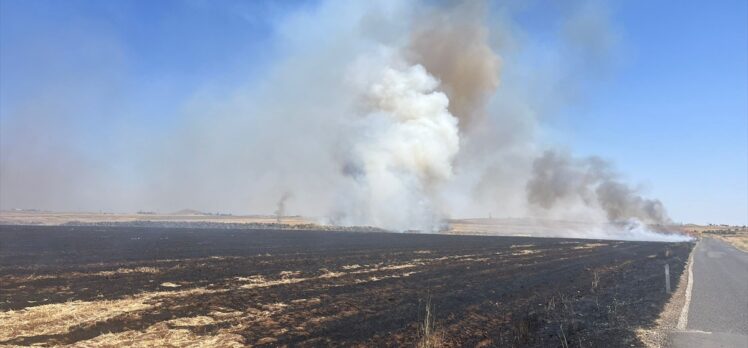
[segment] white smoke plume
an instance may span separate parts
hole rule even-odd
[[[441,186],[453,176],[452,162],[459,149],[459,140],[457,120],[447,109],[449,101],[444,93],[438,91],[439,82],[420,65],[409,66],[396,55],[383,58],[384,65],[366,59],[353,66],[354,87],[361,92],[361,114],[353,121],[354,129],[351,135],[351,147],[344,166],[345,172],[355,183],[342,195],[348,194],[355,199],[349,212],[343,211],[343,218],[354,223],[365,223],[392,229],[430,229],[439,215],[434,201]]]

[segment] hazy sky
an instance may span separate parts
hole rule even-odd
[[[2,209],[35,208],[62,210],[128,210],[141,206],[136,191],[153,175],[168,175],[141,169],[155,167],[138,154],[153,152],[153,139],[173,137],[173,130],[182,128],[193,104],[209,96],[228,94],[259,80],[286,48],[274,23],[287,16],[316,10],[316,1],[290,2],[260,1],[44,1],[0,0],[0,124]],[[646,195],[661,199],[676,222],[748,224],[748,2],[741,0],[699,1],[632,1],[590,2],[608,14],[589,21],[603,20],[611,35],[585,48],[594,59],[577,62],[585,73],[569,77],[586,81],[547,115],[546,141],[560,144],[581,155],[597,155],[612,161],[628,181],[640,184]],[[530,63],[575,47],[562,47],[551,33],[564,5],[528,1],[513,13],[532,46],[525,51]],[[17,177],[31,178],[35,184],[26,188],[12,187]],[[30,191],[27,197],[14,192],[14,188]],[[95,169],[96,177],[86,173]]]

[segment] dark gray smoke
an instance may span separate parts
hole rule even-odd
[[[565,153],[561,153],[549,150],[533,162],[532,175],[526,187],[528,202],[547,210],[557,209],[560,205],[581,204],[589,207],[602,209],[610,222],[618,222],[636,219],[649,224],[662,224],[670,221],[661,202],[655,199],[647,199],[642,197],[637,190],[621,182],[618,176],[612,168],[611,164],[597,157],[575,158]]]

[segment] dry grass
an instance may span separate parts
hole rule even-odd
[[[209,291],[204,289],[193,289],[184,291],[170,292],[151,292],[116,300],[84,301],[74,301],[63,303],[45,305],[27,308],[23,310],[0,312],[0,341],[7,340],[18,337],[23,337],[44,335],[61,334],[68,332],[71,327],[92,325],[124,314],[137,312],[158,306],[160,298],[188,296]]]
[[[599,247],[608,246],[608,244],[602,243],[588,243],[573,247],[572,249],[576,250],[591,249],[597,248]]]
[[[302,273],[298,271],[283,271],[278,274],[282,277],[280,278],[292,278],[297,277]]]
[[[416,345],[417,348],[431,348],[442,347],[444,344],[443,335],[436,330],[434,310],[430,297],[426,302],[424,319],[419,328],[419,339]]]
[[[707,226],[691,225],[686,225],[683,229],[688,233],[695,236],[704,237],[711,237],[721,239],[729,243],[730,243],[738,249],[743,251],[748,252],[748,227],[744,226],[712,225]]]
[[[138,311],[154,307],[156,305],[146,303],[147,298],[131,298],[122,300],[89,302],[79,301],[33,307],[18,311],[0,312],[0,340],[7,340],[17,337],[59,334],[68,332],[70,327],[81,325],[87,325],[102,321],[130,312]]]
[[[599,275],[597,271],[594,271],[593,273],[592,288],[592,292],[595,292],[599,285]]]
[[[516,249],[518,248],[523,249],[530,248],[536,246],[533,244],[521,244],[517,245],[513,245],[509,248],[512,249]]]
[[[137,267],[133,268],[120,268],[116,270],[112,271],[102,271],[90,274],[91,275],[102,276],[110,276],[124,274],[146,273],[147,274],[156,274],[160,272],[158,268],[152,267]],[[80,273],[83,275],[89,275],[89,274],[85,273]]]
[[[406,263],[402,264],[388,266],[380,267],[378,267],[367,271],[370,271],[368,272],[381,271],[398,270],[416,267],[418,265],[415,263]],[[356,273],[367,273],[363,271],[358,271],[360,272],[353,272]]]
[[[241,286],[241,288],[245,289],[249,289],[269,287],[284,284],[290,284],[302,282],[308,280],[308,278],[298,278],[284,277],[280,279],[276,280],[266,280],[263,276],[259,275],[256,275],[248,277],[238,277],[234,278],[239,281],[248,283]]]
[[[208,316],[198,316],[194,317],[186,317],[173,319],[165,322],[174,326],[183,327],[194,327],[207,325],[215,323],[217,321],[213,318]]]
[[[31,307],[21,310],[0,313],[0,341],[44,335],[63,335],[77,328],[91,327],[115,318],[127,318],[136,320],[142,313],[164,310],[175,299],[202,294],[222,293],[240,288],[247,289],[261,288],[310,281],[343,277],[351,277],[346,283],[365,283],[407,277],[417,273],[419,267],[447,260],[456,260],[464,262],[482,262],[488,260],[484,255],[469,254],[417,259],[396,263],[349,264],[337,269],[322,269],[315,275],[303,274],[298,271],[283,271],[270,276],[254,275],[228,278],[229,287],[224,289],[181,289],[188,283],[178,282],[159,283],[164,291],[146,293],[115,300],[77,301]],[[239,346],[245,344],[272,343],[273,337],[280,335],[278,330],[289,329],[283,327],[278,318],[290,308],[318,305],[322,301],[318,298],[293,300],[285,303],[263,304],[240,310],[219,307],[204,315],[172,319],[155,324],[145,329],[102,334],[92,339],[76,342],[75,346],[85,347],[100,346],[181,346],[205,347],[210,346]],[[435,330],[433,307],[429,303],[423,324],[419,331],[419,347],[438,347],[444,344],[443,334]],[[80,275],[109,276],[119,274],[143,273],[150,274],[165,272],[164,268],[129,266],[113,270],[89,272]],[[258,327],[267,328],[267,335],[254,342],[244,342],[236,333],[248,327]],[[356,309],[348,308],[333,316],[313,317],[299,329],[305,331],[305,325],[314,326],[329,320],[337,320],[357,313]],[[211,335],[200,336],[201,327],[220,323],[232,325]]]
[[[120,268],[113,270],[94,272],[71,272],[51,274],[33,274],[22,276],[14,276],[8,275],[4,276],[0,276],[0,283],[7,283],[20,284],[39,280],[54,279],[70,279],[93,276],[108,277],[130,274],[156,274],[161,272],[157,267],[136,267],[134,268]]]
[[[539,253],[539,251],[538,250],[524,249],[522,250],[516,251],[511,253],[512,256],[531,255],[532,254]]]
[[[280,279],[270,280],[261,275],[254,275],[246,277],[234,277],[235,280],[246,283],[240,287],[244,289],[262,288],[280,285],[299,283],[316,279],[330,279],[343,277],[349,275],[357,275],[407,269],[415,267],[425,264],[424,262],[411,262],[409,263],[397,264],[385,266],[380,264],[370,265],[346,265],[341,268],[349,272],[333,271],[326,268],[320,269],[321,274],[316,277],[299,277],[299,272],[284,271],[279,273]],[[417,272],[408,272],[400,275],[392,275],[379,277],[373,276],[365,280],[356,280],[356,282],[374,281],[391,278],[406,277]]]
[[[291,303],[296,304],[318,304],[322,301],[318,298],[314,298],[308,299],[303,298],[299,299],[296,299],[291,301]]]
[[[389,275],[381,276],[372,276],[367,279],[356,279],[355,282],[357,284],[380,281],[387,279],[399,278],[408,277],[419,272],[413,271],[411,271],[413,272],[407,272],[400,274]]]
[[[160,286],[170,288],[176,288],[181,286],[181,285],[171,282],[163,282],[165,283],[161,283]]]
[[[21,283],[47,279],[54,279],[58,277],[57,275],[47,274],[28,274],[30,275],[16,276],[12,275],[8,275],[0,276],[0,284]]]
[[[168,323],[163,322],[152,325],[146,331],[128,331],[101,335],[89,340],[77,342],[70,347],[188,347],[244,347],[245,343],[244,338],[240,335],[223,332],[212,336],[203,336],[197,335],[186,329],[170,329]]]
[[[333,278],[337,278],[345,275],[348,273],[341,272],[337,272],[331,271],[326,268],[322,268],[324,269],[320,269],[320,270],[323,274],[319,276],[319,278],[326,279]]]
[[[99,222],[127,222],[147,220],[150,221],[173,222],[198,222],[221,223],[277,223],[276,216],[242,216],[186,214],[120,214],[98,213],[74,213],[52,212],[10,211],[0,211],[0,223],[5,224],[23,224],[56,225],[72,222],[94,223]],[[296,216],[283,217],[283,224],[291,225],[310,224],[316,223],[315,219]]]
[[[744,233],[740,234],[726,236],[718,236],[718,238],[730,243],[738,249],[743,251],[748,252],[748,233]]]

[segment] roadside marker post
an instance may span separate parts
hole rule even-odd
[[[666,292],[669,293],[671,292],[669,268],[669,264],[666,263],[665,266],[665,280]]]

